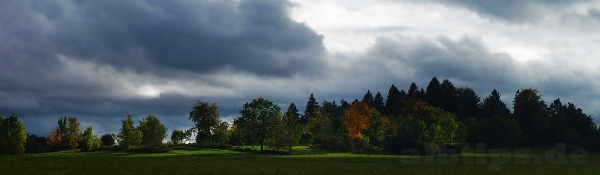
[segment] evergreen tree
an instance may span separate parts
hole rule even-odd
[[[314,116],[314,112],[320,109],[320,107],[313,94],[311,92],[311,94],[307,103],[306,108],[304,114],[301,118],[301,120],[300,120],[303,125],[306,125],[308,122],[310,118]]]
[[[373,99],[374,101],[372,93],[371,93],[369,89],[366,94],[364,96],[362,102],[366,104],[371,107],[372,107],[373,103]]]
[[[418,99],[420,95],[418,94],[420,93],[417,85],[413,82],[410,86],[407,93],[407,99],[410,100]]]
[[[451,113],[457,114],[458,112],[458,94],[455,87],[453,83],[447,79],[446,80],[445,78],[441,84],[442,100],[442,104],[441,108]]]
[[[483,117],[488,118],[493,116],[494,115],[498,115],[504,118],[510,117],[510,112],[506,105],[501,99],[501,97],[499,93],[498,93],[495,88],[490,95],[486,97],[483,101],[482,107]]]
[[[466,87],[462,87],[458,89],[457,88],[458,98],[458,104],[457,102],[458,111],[457,115],[460,120],[462,120],[468,117],[473,117],[479,120],[481,117],[481,109],[479,105],[480,101],[480,97],[470,88]]]
[[[376,109],[378,112],[383,113],[385,109],[384,101],[383,97],[380,92],[377,92],[377,93],[374,98],[371,107]]]
[[[400,99],[401,97],[400,92],[396,87],[396,86],[392,84],[388,92],[387,99],[385,105],[385,111],[382,112],[386,115],[390,115],[397,114],[397,109],[395,109],[396,105]]]
[[[442,97],[443,95],[440,83],[436,77],[434,77],[430,82],[426,89],[426,102],[433,106],[438,108],[442,108],[442,104],[443,102]]]

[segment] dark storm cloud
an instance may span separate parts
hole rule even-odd
[[[410,73],[409,76],[430,79],[433,77],[440,77],[459,80],[463,82],[477,84],[489,84],[499,86],[496,88],[508,87],[517,81],[513,78],[517,76],[519,65],[511,58],[508,55],[500,53],[493,53],[483,46],[477,39],[463,38],[457,41],[453,41],[444,37],[440,37],[436,39],[426,39],[422,38],[414,39],[403,39],[381,38],[376,43],[369,52],[368,55],[381,57],[388,62],[393,62],[402,66],[398,69],[408,69]],[[393,72],[398,70],[389,70]]]
[[[213,72],[226,69],[263,75],[282,76],[305,72],[308,67],[323,65],[320,58],[323,53],[322,38],[303,24],[292,21],[289,17],[287,9],[290,5],[287,1],[275,0],[258,0],[237,2],[233,1],[181,1],[177,2],[157,1],[63,1],[59,2],[11,1],[3,3],[3,28],[2,35],[5,42],[5,51],[23,58],[26,51],[31,59],[26,63],[35,64],[41,63],[36,61],[51,62],[56,54],[60,54],[78,59],[88,60],[101,64],[108,64],[120,69],[130,69],[144,73],[167,73],[174,71],[188,71],[200,73]]]

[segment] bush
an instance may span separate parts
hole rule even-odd
[[[309,132],[302,134],[300,140],[300,144],[303,145],[310,145],[313,141],[313,137],[311,133]]]
[[[420,145],[419,141],[415,139],[409,137],[401,136],[391,136],[387,135],[385,139],[384,144],[384,148],[390,152],[401,153],[402,150],[409,149],[419,149]]]
[[[438,145],[439,144],[427,142],[421,142],[420,145],[421,145],[421,149],[418,149],[422,156],[423,155],[427,156],[432,155],[438,155],[440,153],[440,149]]]

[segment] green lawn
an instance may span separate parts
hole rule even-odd
[[[600,154],[591,153],[585,164],[574,164],[569,159],[567,164],[549,164],[543,159],[546,151],[533,151],[529,154],[523,155],[511,155],[500,160],[496,160],[500,154],[486,154],[466,153],[462,156],[455,156],[444,159],[438,156],[419,157],[401,156],[382,153],[359,154],[351,153],[340,153],[324,151],[315,151],[305,147],[295,147],[293,155],[268,155],[251,152],[243,152],[215,149],[179,148],[167,153],[140,153],[114,152],[110,151],[102,152],[61,152],[38,154],[28,154],[12,156],[0,156],[0,174],[144,174],[487,174],[600,174]],[[470,159],[487,162],[484,164],[466,164],[461,161]],[[490,157],[502,164],[498,165],[490,165]],[[447,164],[440,164],[442,159],[447,160]],[[455,164],[453,160],[459,161]],[[520,162],[525,164],[514,164]]]

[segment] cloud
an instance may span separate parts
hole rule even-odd
[[[324,50],[321,43],[322,37],[304,25],[288,19],[287,10],[291,6],[287,1],[273,0],[241,1],[182,1],[177,3],[160,1],[120,1],[113,0],[100,2],[90,1],[67,1],[41,4],[31,1],[9,2],[3,6],[10,13],[2,20],[8,30],[3,31],[6,44],[18,49],[12,51],[20,55],[31,50],[37,50],[36,59],[51,61],[58,54],[99,64],[108,64],[120,70],[130,69],[137,72],[157,74],[168,76],[176,72],[211,73],[225,69],[269,76],[287,76],[298,73],[313,73],[305,70],[316,65],[323,65],[321,59]],[[22,9],[17,11],[8,9]]]
[[[477,0],[430,0],[424,2],[434,2],[469,9],[480,15],[504,21],[521,23],[526,22],[536,22],[550,16],[554,15],[558,12],[568,9],[572,6],[580,3],[591,2],[588,0],[488,0],[483,1]]]

